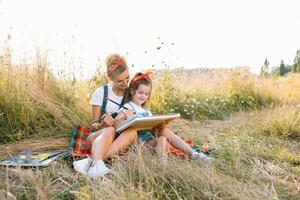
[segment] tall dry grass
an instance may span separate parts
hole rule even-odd
[[[94,181],[78,175],[73,170],[70,161],[59,160],[47,168],[27,169],[0,167],[0,199],[275,199],[300,199],[300,149],[299,142],[300,120],[298,103],[299,99],[299,74],[272,79],[262,79],[251,74],[245,68],[231,70],[193,71],[187,74],[183,71],[174,73],[170,71],[160,71],[160,76],[154,80],[154,88],[151,105],[154,112],[181,112],[184,117],[191,118],[195,121],[178,120],[171,127],[180,137],[192,139],[195,143],[214,148],[212,155],[215,159],[211,165],[207,166],[200,162],[187,159],[178,159],[170,155],[166,164],[160,163],[156,157],[136,143],[127,154],[121,157],[116,157],[110,165],[114,172],[103,180]],[[71,128],[78,124],[88,122],[90,112],[88,102],[93,90],[107,79],[100,74],[88,83],[55,77],[48,69],[46,57],[40,54],[34,63],[26,63],[16,66],[12,64],[9,50],[0,58],[0,133],[0,143],[28,138],[36,138],[36,140],[25,141],[20,143],[1,145],[0,154],[1,159],[23,148],[29,148],[33,150],[43,150],[56,148],[65,149]],[[46,136],[65,136],[60,140],[51,140]],[[206,119],[224,119],[223,121]]]
[[[75,79],[68,79],[64,76],[56,78],[49,69],[46,55],[38,52],[36,58],[30,63],[25,62],[15,67],[11,61],[11,54],[8,46],[0,61],[0,101],[0,117],[2,136],[0,136],[2,142],[37,136],[66,135],[73,125],[87,123],[90,119],[90,111],[89,100],[95,88],[108,81],[100,69],[90,81],[79,81]],[[247,68],[237,68],[235,69],[205,70],[178,70],[172,71],[167,69],[156,72],[153,89],[151,108],[154,113],[180,112],[182,116],[193,120],[200,119],[223,119],[233,113],[240,111],[258,109],[272,104],[296,102],[299,97],[299,75],[276,79],[261,79],[250,73]]]
[[[86,106],[81,106],[86,104],[88,98],[85,91],[78,90],[80,88],[73,85],[67,80],[57,80],[48,69],[46,60],[40,57],[33,63],[29,64],[25,62],[20,65],[14,66],[11,61],[11,56],[2,56],[0,64],[0,130],[2,134],[0,136],[0,143],[29,137],[57,135],[68,135],[71,129],[75,124],[82,123],[86,120],[89,115],[89,111]],[[86,95],[80,95],[81,92]]]
[[[257,78],[255,81],[255,86],[257,93],[261,96],[264,103],[268,104],[275,101],[275,102],[280,103],[293,103],[291,104],[299,103],[300,95],[300,73],[293,73],[295,74],[290,74],[287,76],[279,77],[261,78]]]
[[[162,163],[151,153],[138,144],[133,145],[127,153],[120,157],[115,157],[109,165],[114,172],[104,179],[93,181],[77,174],[73,170],[71,164],[67,161],[57,161],[47,168],[35,169],[23,169],[3,168],[0,172],[0,196],[7,199],[122,199],[260,199],[299,199],[300,189],[300,149],[299,142],[294,138],[283,138],[275,131],[273,135],[265,134],[263,130],[270,125],[266,124],[263,128],[265,121],[276,120],[279,113],[284,118],[288,118],[293,111],[299,109],[294,106],[283,107],[279,106],[273,109],[269,108],[258,111],[240,113],[230,118],[224,123],[220,121],[214,121],[214,127],[220,127],[213,132],[209,132],[210,128],[200,123],[192,123],[188,121],[179,121],[170,126],[183,138],[190,138],[198,144],[214,147],[212,153],[214,160],[211,165],[205,165],[200,162],[187,159],[178,159],[170,154],[166,164]],[[290,120],[288,124],[283,120],[279,120],[278,124],[282,126],[295,126],[295,130],[299,129],[299,123]],[[299,115],[293,115],[292,119],[300,119]],[[300,131],[294,131],[299,136]]]

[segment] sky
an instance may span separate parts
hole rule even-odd
[[[4,46],[8,33],[12,37],[8,42],[12,49],[15,62],[19,62],[24,57],[34,56],[38,48],[42,52],[46,52],[48,61],[55,71],[62,70],[80,72],[82,77],[89,77],[94,73],[99,60],[103,61],[106,55],[117,52],[125,56],[130,65],[134,65],[131,71],[138,71],[153,68],[160,68],[165,66],[191,68],[210,68],[248,66],[252,72],[258,73],[266,57],[271,66],[278,66],[283,59],[286,64],[292,64],[297,50],[300,49],[300,1],[296,0],[180,0],[131,0],[121,1],[62,0],[0,0],[0,45]]]

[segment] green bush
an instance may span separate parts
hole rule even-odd
[[[236,81],[236,80],[229,79],[230,88],[230,92],[220,92],[218,93],[203,91],[199,89],[191,91],[185,91],[181,85],[176,85],[173,80],[178,80],[178,77],[174,78],[175,74],[172,74],[170,70],[165,70],[162,74],[161,78],[154,81],[153,90],[151,100],[151,108],[154,113],[169,113],[176,112],[181,114],[184,118],[193,119],[199,118],[222,119],[234,112],[245,110],[257,109],[263,106],[259,96],[253,92],[253,87],[251,84],[245,85],[245,82],[241,80]]]

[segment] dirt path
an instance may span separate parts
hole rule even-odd
[[[223,120],[211,120],[191,121],[182,119],[178,120],[171,124],[171,129],[179,133],[187,133],[192,132],[192,135],[195,135],[195,133],[201,135],[209,137],[213,136],[219,133],[229,130],[233,128],[237,128],[246,124],[249,120],[256,113],[252,112],[239,112],[241,113],[236,113],[228,117]]]

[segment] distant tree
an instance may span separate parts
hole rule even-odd
[[[266,57],[265,60],[264,65],[267,72],[269,71],[269,63]]]
[[[281,60],[281,63],[279,69],[279,75],[282,76],[287,72],[285,71],[287,71],[283,60]]]
[[[296,55],[294,59],[293,72],[295,73],[300,72],[300,48],[296,53]]]
[[[264,64],[261,68],[260,76],[265,77],[267,77],[269,74],[269,63],[266,57],[265,60]]]

